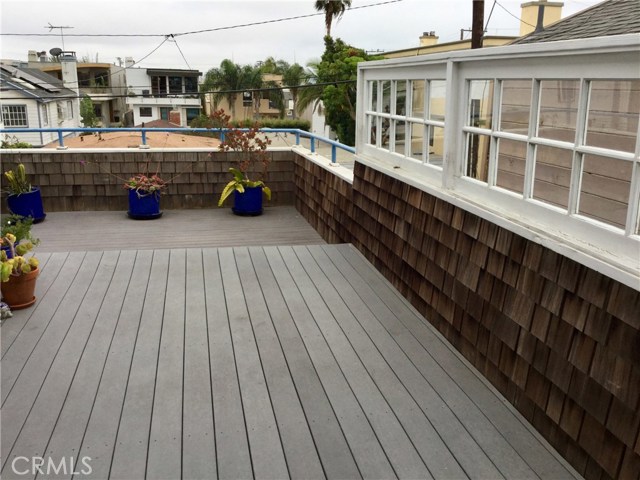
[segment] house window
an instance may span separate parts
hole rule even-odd
[[[172,94],[177,94],[182,93],[182,77],[176,76],[170,76],[169,79],[169,93]]]
[[[150,107],[140,107],[140,117],[152,117],[152,108]]]
[[[167,94],[167,76],[151,76],[152,94],[155,96],[163,96]]]
[[[62,123],[63,122],[65,118],[64,105],[62,102],[56,102],[57,111],[58,123]]]
[[[251,107],[252,105],[252,93],[250,92],[243,92],[243,97],[242,95],[243,101],[243,107]]]
[[[5,127],[28,127],[27,113],[26,109],[26,105],[2,105],[2,116]]]
[[[67,120],[73,119],[73,105],[72,101],[67,101],[66,110]]]
[[[191,121],[196,118],[200,115],[200,109],[198,108],[186,108],[187,125],[188,123],[189,125]]]
[[[184,77],[184,83],[185,93],[197,93],[198,91],[197,77]]]
[[[42,118],[42,123],[44,126],[48,126],[49,124],[48,105],[47,106],[46,104],[41,106]]]

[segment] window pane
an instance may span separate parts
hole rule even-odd
[[[381,130],[381,148],[389,149],[389,144],[390,128],[391,124],[389,118],[380,118]]]
[[[405,133],[406,126],[406,122],[402,121],[395,121],[394,119],[395,125],[395,137],[394,152],[404,155],[405,153],[405,143],[406,131]]]
[[[418,118],[424,118],[424,100],[425,84],[424,80],[415,80],[411,82],[412,88],[412,107],[411,116]]]
[[[367,115],[368,129],[369,133],[368,138],[368,143],[374,145],[376,145],[377,124],[377,117],[371,115]]]
[[[510,190],[521,194],[523,193],[525,169],[527,147],[527,143],[503,139],[500,139],[498,145],[496,186]]]
[[[197,78],[195,77],[184,77],[184,81],[185,91],[187,93],[197,93],[198,89]]]
[[[371,97],[370,110],[375,111],[377,111],[377,99],[378,97],[377,92],[378,82],[376,81],[371,81],[370,83],[369,81],[371,92]]]
[[[429,140],[429,159],[428,163],[432,165],[443,166],[444,135],[444,128],[431,126],[429,128],[430,133]]]
[[[170,76],[169,79],[169,93],[174,94],[178,93],[182,93],[182,77],[176,76]]]
[[[568,208],[569,188],[571,175],[572,155],[572,151],[544,146],[537,146],[536,151],[535,174],[534,181],[533,198],[565,208]]]
[[[581,188],[579,203],[579,212],[584,215],[624,229],[629,201],[630,183],[633,166],[632,162],[614,159],[606,157],[590,155],[584,155]]]
[[[411,147],[410,156],[415,159],[423,161],[423,155],[424,149],[423,144],[425,127],[423,124],[415,123],[411,123]]]
[[[396,103],[395,114],[405,116],[406,114],[406,81],[396,81]]]
[[[483,128],[490,129],[492,125],[493,82],[493,80],[471,80],[470,85],[469,110],[468,125]]]
[[[540,111],[538,129],[538,136],[550,139],[571,142],[575,142],[575,132],[577,109],[579,96],[580,82],[577,80],[546,80],[541,82]]]
[[[586,143],[587,145],[618,150],[633,153],[635,149],[637,131],[640,112],[640,79],[631,81],[591,81],[591,96],[590,96]]]
[[[382,113],[390,113],[391,97],[391,86],[390,81],[383,81],[381,89],[382,89]]]
[[[446,82],[443,80],[432,80],[430,83],[430,106],[429,119],[439,121],[445,121],[445,106]]]
[[[26,127],[28,126],[26,109],[26,105],[2,105],[2,114],[3,122],[5,127]]]
[[[488,175],[488,166],[490,142],[490,137],[486,135],[467,134],[467,152],[466,175],[467,176],[487,183]]]
[[[143,117],[151,117],[152,115],[152,108],[150,107],[140,107],[140,116]]]
[[[531,94],[531,80],[506,80],[502,82],[502,91],[501,114],[500,130],[524,135],[528,134]]]

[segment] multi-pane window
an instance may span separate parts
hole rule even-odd
[[[369,98],[367,104],[367,143],[376,147],[438,168],[442,167],[444,144],[445,94],[445,80],[411,79],[413,80],[371,80],[368,85]]]
[[[141,107],[139,108],[140,112],[140,117],[152,117],[152,107]]]
[[[568,213],[590,218],[621,229],[626,229],[634,166],[640,108],[640,80],[522,79],[468,80],[467,116],[463,129],[465,136],[464,176],[517,194],[524,199],[532,199]]]
[[[2,114],[3,122],[5,127],[28,127],[27,110],[26,105],[2,105]]]
[[[73,119],[73,104],[70,100],[66,102],[66,117],[68,120]]]

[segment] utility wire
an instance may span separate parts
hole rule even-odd
[[[497,0],[494,0],[493,4],[490,11],[487,21],[485,25],[484,30],[486,32],[494,9],[497,2]]]
[[[175,44],[189,70],[191,70],[191,68],[189,64],[178,43],[174,36],[175,35],[171,35],[171,39]]]
[[[526,22],[517,16],[512,13],[501,4],[495,0],[495,4],[496,4],[500,7],[507,13],[514,18],[523,23],[534,28],[536,28],[536,26]]]
[[[192,31],[164,34],[67,34],[67,37],[166,37],[170,36],[172,37],[219,31],[276,23],[323,15],[325,15],[323,12],[315,13],[254,22],[229,26],[218,27]],[[37,36],[41,37],[56,36],[58,34],[44,33],[11,33],[1,32],[0,36]],[[381,2],[349,8],[348,11],[373,7],[383,5],[397,3],[404,0],[388,0]]]

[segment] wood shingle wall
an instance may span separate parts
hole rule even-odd
[[[544,247],[362,164],[356,163],[353,187],[329,172],[298,157],[295,170],[297,208],[328,242],[352,242],[475,367],[519,410],[578,471],[589,479],[610,478],[638,479],[640,471],[640,293]]]
[[[5,172],[20,163],[24,164],[32,184],[41,188],[45,211],[126,210],[128,205],[127,194],[122,185],[127,178],[144,170],[148,161],[148,171],[152,174],[156,172],[165,180],[173,179],[162,198],[162,209],[194,208],[209,208],[217,205],[218,197],[224,186],[232,178],[227,169],[235,164],[234,155],[217,152],[211,154],[207,152],[151,151],[90,153],[62,152],[48,153],[36,151],[32,153],[3,152],[2,167]],[[294,203],[292,180],[294,153],[289,151],[271,151],[272,160],[266,181],[273,193],[270,205],[290,205]],[[5,204],[3,200],[2,207],[4,212]]]

